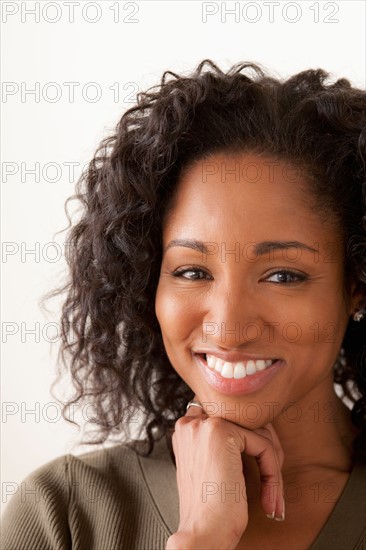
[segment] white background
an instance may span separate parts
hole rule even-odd
[[[301,70],[321,67],[339,77],[344,76],[360,87],[365,87],[365,1],[318,2],[301,0],[297,2],[211,2],[187,1],[81,2],[2,2],[2,210],[1,215],[3,250],[2,259],[2,505],[5,506],[25,475],[47,461],[67,452],[80,453],[90,449],[78,446],[78,432],[61,419],[49,388],[55,376],[57,344],[48,342],[56,335],[50,323],[58,323],[58,306],[53,302],[53,312],[46,317],[37,304],[44,293],[60,283],[65,273],[63,257],[53,261],[63,249],[66,233],[54,235],[67,226],[63,202],[72,194],[82,166],[90,160],[100,140],[111,131],[138,91],[159,83],[163,71],[190,72],[203,58],[210,58],[225,70],[238,61],[258,61],[277,75],[286,77]],[[39,163],[40,178],[26,171],[33,168]],[[39,97],[25,92],[39,87]],[[74,177],[69,163],[76,163]],[[224,13],[236,6],[236,13]],[[97,90],[101,97],[94,101]],[[74,85],[74,99],[70,93]]]

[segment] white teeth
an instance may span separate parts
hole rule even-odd
[[[253,360],[249,360],[246,365],[246,369],[247,375],[255,374],[256,370],[257,371],[255,363]]]
[[[211,355],[207,355],[206,357],[206,361],[209,367],[213,369],[215,368],[216,363],[216,359]]]
[[[225,362],[223,365],[221,373],[221,376],[225,378],[233,378],[233,364],[228,362]]]
[[[259,371],[261,371],[265,369],[266,367],[266,361],[264,360],[259,360],[255,362],[256,368]]]
[[[223,361],[221,359],[217,359],[216,362],[214,369],[218,372],[221,373],[223,366]]]
[[[241,361],[236,363],[226,362],[212,355],[206,354],[206,361],[208,366],[221,374],[221,376],[228,379],[233,378],[238,379],[255,374],[269,367],[274,362],[271,360],[255,360]]]
[[[246,375],[246,370],[244,365],[243,362],[240,362],[235,365],[234,374],[234,378],[238,379],[239,378],[244,378]]]

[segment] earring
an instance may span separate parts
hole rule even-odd
[[[360,322],[364,317],[364,313],[360,310],[359,310],[355,312],[353,316],[353,320],[356,322]]]

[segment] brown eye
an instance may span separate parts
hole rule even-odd
[[[271,273],[266,279],[266,281],[273,282],[276,284],[287,284],[304,281],[308,279],[308,278],[305,274],[297,272],[286,270],[282,270]]]
[[[207,279],[211,278],[206,272],[201,269],[195,268],[184,268],[186,269],[181,269],[176,271],[172,274],[173,276],[190,280],[200,280]]]

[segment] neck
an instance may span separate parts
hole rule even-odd
[[[283,449],[285,458],[283,468],[283,477],[290,477],[305,474],[315,469],[322,470],[349,472],[352,468],[353,456],[352,445],[358,431],[352,424],[350,411],[342,402],[334,391],[333,380],[329,377],[297,403],[293,403],[272,422]]]

